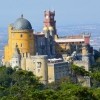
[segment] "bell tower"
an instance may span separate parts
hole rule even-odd
[[[54,31],[54,34],[57,34],[56,29],[56,22],[54,18],[55,16],[55,11],[51,12],[53,11],[44,11],[44,26],[47,27],[51,27],[49,26],[53,27]]]

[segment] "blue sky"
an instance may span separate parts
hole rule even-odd
[[[0,0],[0,27],[6,27],[11,23],[13,23],[16,19],[20,17],[21,14],[24,14],[24,17],[28,19],[31,23],[33,27],[36,26],[42,26],[43,24],[43,16],[44,10],[48,10],[48,9],[57,11],[56,12],[57,27],[58,26],[74,25],[83,24],[93,24],[100,23],[100,0]]]

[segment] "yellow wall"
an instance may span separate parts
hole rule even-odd
[[[33,30],[12,30],[14,29],[10,26],[9,25],[8,34],[8,46],[5,46],[5,48],[4,53],[5,51],[4,58],[5,56],[4,60],[5,58],[5,62],[9,62],[9,61],[11,58],[14,52],[14,48],[15,48],[17,44],[20,51],[20,53],[29,53],[33,55],[35,54],[35,48],[34,45],[35,45],[34,41],[35,43],[34,39]]]
[[[55,81],[54,69],[54,65],[52,64],[49,65],[48,63],[48,82],[50,83]]]

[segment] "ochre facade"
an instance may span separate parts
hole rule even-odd
[[[15,47],[17,46],[19,49],[20,55],[21,53],[24,57],[25,53],[27,55],[29,53],[33,55],[35,54],[35,50],[34,45],[35,45],[34,40],[33,30],[18,30],[12,29],[14,28],[10,25],[8,29],[8,44],[5,46],[4,51],[4,58],[5,62],[9,62],[11,59],[13,55]]]

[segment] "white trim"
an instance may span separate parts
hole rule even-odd
[[[66,39],[62,38],[64,39],[58,39],[54,41],[56,42],[84,42],[84,39]]]

